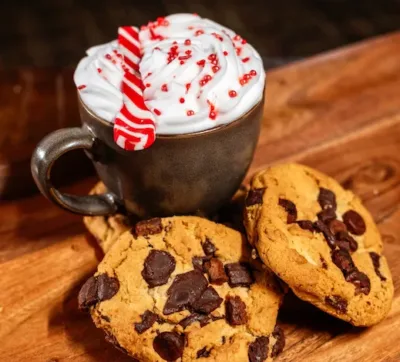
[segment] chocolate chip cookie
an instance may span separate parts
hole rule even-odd
[[[245,225],[250,241],[255,247],[264,263],[284,281],[289,285],[298,297],[339,318],[358,326],[368,326],[379,322],[387,315],[390,309],[393,295],[393,283],[386,259],[382,254],[382,241],[378,230],[371,216],[359,199],[352,192],[344,190],[335,180],[313,169],[298,164],[285,164],[272,167],[259,173],[254,177],[246,200],[245,215]]]
[[[197,217],[172,217],[138,222],[132,230],[124,233],[110,249],[99,266],[97,273],[84,284],[79,294],[79,307],[90,312],[96,326],[104,330],[108,341],[140,361],[192,361],[196,360],[219,361],[270,361],[283,349],[284,343],[283,331],[275,323],[283,295],[280,285],[273,274],[258,260],[253,259],[245,237],[239,232],[222,225]]]

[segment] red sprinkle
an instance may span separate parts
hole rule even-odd
[[[193,116],[194,115],[194,111],[192,110],[188,110],[187,112],[187,116]]]
[[[243,78],[241,80],[240,78],[240,83],[241,85],[245,85],[247,82],[247,80]]]
[[[206,83],[206,81],[202,80],[199,81],[200,86],[204,86]]]
[[[86,88],[86,85],[81,85],[77,87],[78,90],[82,90],[82,89]]]
[[[247,43],[248,42],[244,39],[242,39],[241,44],[243,44],[243,45]]]
[[[208,57],[208,59],[212,61],[216,59],[216,54],[210,54]]]
[[[175,45],[178,44],[177,41],[175,41],[171,44]]]
[[[185,54],[190,55],[191,55],[192,51],[191,50],[187,50],[186,49]]]
[[[161,50],[161,48],[159,47],[155,47],[154,50]]]
[[[145,76],[148,77],[152,75],[152,73],[150,72]]]
[[[163,84],[161,87],[161,90],[164,92],[168,92],[168,88],[167,84]]]
[[[250,80],[251,78],[250,74],[245,74],[244,77],[245,80]]]
[[[112,58],[110,54],[106,54],[105,57],[106,59],[111,60]]]
[[[201,30],[197,30],[195,33],[195,36],[198,36],[204,34],[204,31],[200,29]]]
[[[248,62],[250,59],[249,57],[245,57],[247,58],[243,58],[242,61],[244,63]]]
[[[211,76],[207,74],[207,75],[204,76],[204,80],[207,81],[209,81],[213,78]]]
[[[229,54],[227,53],[229,52],[225,51],[222,53],[226,56]]]
[[[189,26],[188,29],[189,30],[193,30],[195,28],[193,26]]]
[[[215,120],[217,115],[216,112],[212,111],[209,113],[209,118],[213,120]]]
[[[185,100],[182,96],[179,100],[180,103],[184,103],[185,101]]]
[[[185,45],[190,46],[191,44],[191,40],[190,39],[186,39],[184,43]]]
[[[198,65],[204,67],[205,65],[205,61],[203,58],[201,61],[200,59],[197,63]]]
[[[188,92],[191,86],[191,83],[187,83],[186,86],[186,92]]]
[[[256,76],[257,74],[258,73],[254,70],[251,70],[250,73],[251,76]]]
[[[238,35],[235,35],[233,39],[234,41],[238,41],[242,38]]]
[[[180,62],[180,65],[186,64],[185,63],[182,59]]]
[[[184,56],[179,56],[178,59],[181,60],[186,60],[190,58],[192,56],[186,55]]]
[[[154,109],[153,112],[158,116],[162,115],[161,114],[161,111],[157,109]]]
[[[220,69],[220,67],[215,65],[215,66],[212,67],[212,71],[215,73],[217,73]]]
[[[216,38],[221,41],[223,41],[223,37],[219,34],[214,32],[214,33],[211,34]]]
[[[239,47],[237,48],[236,49],[236,53],[239,57],[240,55],[242,50],[243,49]]]
[[[151,87],[151,84],[150,83],[146,83],[145,85],[147,88]]]
[[[236,97],[237,96],[237,92],[234,90],[230,90],[229,92],[229,96],[232,98]]]
[[[101,73],[102,71],[102,69],[101,68],[97,68],[98,73]]]

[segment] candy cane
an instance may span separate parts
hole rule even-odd
[[[155,126],[153,114],[149,111],[144,102],[143,95],[143,84],[139,76],[140,46],[138,28],[127,26],[125,27],[120,27],[118,31],[118,40],[121,52],[124,56],[125,70],[121,88],[123,96],[123,105],[114,122],[114,140],[120,147],[126,150],[141,150],[149,147],[155,140]]]

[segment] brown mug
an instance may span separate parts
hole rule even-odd
[[[60,129],[50,134],[42,140],[34,151],[31,162],[31,168],[34,179],[39,189],[47,198],[66,210],[83,215],[107,215],[115,213],[121,209],[140,217],[165,216],[188,214],[210,214],[231,198],[242,182],[252,160],[259,136],[264,102],[264,98],[247,113],[232,123],[201,132],[179,135],[157,135],[155,143],[147,149],[140,151],[125,151],[115,144],[113,137],[113,125],[95,115],[79,100],[82,127]],[[53,164],[61,156],[67,152],[76,149],[84,149],[94,165],[100,179],[108,189],[107,193],[100,195],[77,196],[62,193],[52,185],[50,177]]]

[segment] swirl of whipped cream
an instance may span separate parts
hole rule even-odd
[[[265,75],[261,58],[254,48],[231,30],[210,20],[191,14],[178,14],[159,19],[141,28],[139,36],[142,49],[142,58],[139,65],[144,86],[144,102],[155,117],[156,133],[160,135],[183,134],[202,131],[234,121],[254,107],[262,99],[265,80]],[[119,73],[111,75],[111,66],[107,71],[106,79],[100,79],[104,73],[98,73],[97,68],[102,66],[102,58],[114,50],[117,44],[113,42],[102,46],[89,49],[88,56],[81,61],[75,74],[75,81],[78,87],[82,84],[87,86],[79,92],[83,102],[98,115],[111,122],[121,107],[122,97],[119,86],[122,79],[123,68],[117,61],[112,70]]]

